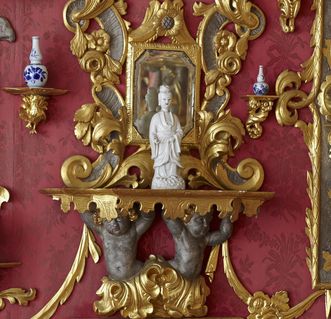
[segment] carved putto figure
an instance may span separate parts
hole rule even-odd
[[[152,158],[154,161],[154,175],[151,187],[153,189],[185,189],[185,183],[182,177],[178,173],[178,168],[181,167],[180,160],[181,147],[180,146],[183,133],[178,117],[170,111],[172,96],[170,88],[165,85],[159,87],[158,102],[161,110],[153,116],[150,124],[149,137],[151,148]]]
[[[171,233],[172,233],[175,244],[175,256],[172,260],[168,261],[172,267],[182,274],[183,277],[191,280],[196,278],[200,275],[206,246],[214,246],[223,243],[231,236],[233,227],[229,217],[223,218],[218,231],[209,232],[209,227],[212,217],[211,213],[202,216],[197,213],[194,213],[190,216],[189,221],[185,222],[179,219],[173,220],[164,218],[166,224]]]
[[[142,234],[146,232],[151,225],[154,219],[154,213],[147,214],[140,212],[136,214],[137,219],[135,221],[131,221],[128,216],[120,216],[110,221],[105,221],[100,225],[95,223],[93,215],[96,211],[96,207],[93,202],[90,206],[90,210],[82,214],[82,218],[89,228],[96,232],[101,238],[103,242],[105,256],[108,273],[110,278],[114,280],[126,280],[137,274],[143,266],[142,262],[136,259],[137,245],[138,241]]]

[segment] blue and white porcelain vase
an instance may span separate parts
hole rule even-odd
[[[25,67],[24,72],[24,79],[27,86],[31,88],[42,87],[46,84],[48,77],[48,72],[46,67],[41,63],[42,59],[42,56],[39,45],[39,36],[32,36],[32,49],[29,57],[30,59],[30,64]]]
[[[253,91],[255,95],[264,95],[268,94],[269,90],[269,86],[265,81],[265,79],[263,69],[263,65],[260,65],[256,83],[254,83],[253,87]]]

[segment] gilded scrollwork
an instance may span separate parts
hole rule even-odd
[[[295,20],[297,16],[300,9],[301,4],[301,0],[278,0],[278,5],[281,12],[281,15],[279,19],[283,32],[287,33],[292,32],[294,32],[295,28]]]
[[[322,83],[320,92],[318,96],[318,103],[320,106],[321,113],[325,116],[328,121],[330,121],[331,119],[331,90],[330,92],[331,86],[331,76],[326,76],[326,80]]]
[[[250,137],[254,139],[261,137],[263,129],[261,124],[267,119],[269,113],[272,109],[275,99],[277,99],[277,96],[265,96],[247,95],[248,103],[248,110],[249,116],[246,122],[246,129]]]
[[[220,189],[243,190],[247,190],[254,191],[260,188],[264,179],[264,172],[260,163],[254,159],[248,158],[239,163],[238,167],[234,170],[227,162],[229,157],[233,156],[235,150],[239,148],[243,141],[243,137],[245,133],[244,127],[240,119],[232,116],[230,110],[219,113],[217,120],[214,120],[212,113],[205,111],[199,112],[199,136],[201,141],[200,148],[201,165],[196,170],[198,174],[190,177],[190,182],[192,186],[198,186],[202,184],[202,178],[206,178],[207,184],[215,186]],[[209,175],[204,176],[203,171],[200,167],[208,167]],[[191,167],[192,164],[187,163],[187,168]]]
[[[123,107],[119,109],[117,117],[116,118],[113,114],[100,100],[96,99],[97,103],[83,105],[75,114],[74,118],[75,124],[75,132],[76,138],[82,141],[85,146],[90,145],[97,152],[101,154],[105,153],[111,150],[118,156],[122,156],[123,148],[119,142],[126,134],[127,129],[125,125],[127,115],[124,108],[124,102],[118,97]]]
[[[205,75],[206,90],[202,107],[203,110],[212,111],[213,113],[222,112],[228,104],[230,98],[228,88],[231,82],[231,77],[239,72],[241,68],[242,62],[246,58],[248,47],[248,41],[256,38],[264,31],[264,17],[262,12],[255,6],[251,2],[238,0],[239,1],[216,1],[214,5],[206,5],[202,3],[196,3],[194,6],[194,14],[198,16],[205,16],[199,27],[198,36],[198,41],[202,50],[203,62],[202,64]],[[236,33],[229,31],[225,29],[230,22],[235,24]],[[218,28],[217,34],[212,33],[207,35],[208,31],[214,30]]]
[[[47,109],[47,98],[43,96],[35,95],[31,95],[27,96],[23,96],[22,103],[19,115],[20,118],[26,122],[26,126],[30,131],[31,134],[37,134],[36,127],[40,122],[45,120],[46,116],[45,112]]]
[[[67,4],[64,11],[64,21],[69,31],[75,33],[70,45],[73,54],[77,57],[82,69],[89,73],[93,85],[92,90],[93,103],[85,104],[75,113],[75,134],[77,139],[82,141],[83,145],[89,145],[97,152],[102,154],[96,162],[90,163],[88,159],[74,157],[68,159],[62,168],[63,177],[67,185],[79,187],[98,187],[116,178],[112,175],[117,172],[118,164],[123,158],[125,146],[121,143],[126,137],[126,121],[127,113],[123,99],[115,85],[119,84],[119,79],[126,56],[127,46],[127,36],[128,24],[121,16],[126,14],[126,1],[101,1],[97,0],[87,1],[83,4],[79,1],[70,0]],[[95,20],[101,28],[89,33],[85,32],[91,19]],[[129,178],[129,182],[124,181],[125,186],[135,182]],[[87,179],[92,174],[94,178]],[[106,18],[109,14],[111,19]]]
[[[65,162],[61,170],[62,177],[67,187],[107,187],[121,185],[128,187],[141,188],[147,187],[151,182],[151,171],[152,163],[149,156],[149,148],[141,144],[137,152],[124,159],[125,146],[133,139],[132,101],[128,98],[128,107],[115,87],[117,80],[99,72],[107,72],[112,76],[118,76],[117,71],[103,63],[101,56],[115,61],[107,56],[107,46],[113,44],[103,29],[84,34],[84,19],[91,18],[97,11],[81,9],[89,15],[75,13],[77,31],[71,43],[72,51],[81,61],[86,54],[92,58],[100,57],[99,62],[82,64],[92,66],[83,68],[90,73],[93,84],[92,91],[94,103],[85,104],[75,113],[75,136],[85,144],[90,146],[101,155],[96,162],[92,163],[86,158],[74,156]],[[211,97],[217,94],[227,101],[219,109],[216,119],[212,110],[203,106],[193,130],[184,140],[191,144],[197,142],[197,135],[203,142],[199,148],[201,160],[192,157],[189,152],[183,152],[183,160],[187,166],[185,166],[184,176],[189,186],[195,188],[206,185],[222,189],[241,190],[258,190],[262,185],[264,174],[262,166],[254,159],[247,159],[241,162],[237,168],[230,167],[227,160],[240,145],[244,131],[241,121],[231,116],[227,111],[223,111],[229,99],[228,91],[223,91],[231,83],[231,76],[239,72],[242,60],[246,57],[249,40],[254,38],[264,30],[264,14],[255,6],[246,1],[237,1],[233,7],[230,3],[217,2],[214,6],[195,5],[195,13],[209,16],[216,12],[223,15],[225,20],[236,24],[236,33],[224,29],[225,25],[221,26],[213,40],[215,51],[214,59],[217,67],[206,75],[207,86],[206,95]],[[129,52],[130,73],[128,79],[129,97],[134,95],[132,88],[134,83],[133,74],[135,67],[134,63],[146,49],[170,50],[166,44],[157,43],[149,45],[140,41],[155,41],[158,36],[169,36],[173,42],[173,50],[180,50],[186,53],[193,63],[200,69],[200,60],[196,45],[186,28],[183,16],[183,1],[167,1],[162,2],[156,1],[151,2],[141,26],[129,33],[128,39],[124,37],[124,42],[131,41],[135,54]],[[201,43],[206,35],[207,22],[203,21],[200,27],[199,40]],[[139,169],[139,173],[131,175],[127,173],[133,165]],[[196,112],[199,112],[197,94],[195,100]],[[201,64],[206,65],[206,57],[202,57]],[[170,29],[163,31],[168,22]],[[195,87],[198,92],[199,86],[196,82]],[[181,32],[176,31],[180,26]],[[70,22],[69,16],[66,21]]]
[[[226,109],[230,96],[228,89],[232,77],[240,71],[248,51],[248,43],[262,34],[265,24],[264,15],[258,7],[246,0],[218,1],[211,5],[194,4],[194,14],[203,16],[196,43],[186,27],[183,14],[183,2],[179,0],[151,1],[141,26],[128,32],[128,23],[121,17],[126,11],[125,1],[103,1],[95,0],[82,2],[71,0],[66,6],[64,14],[66,27],[75,34],[71,42],[71,49],[84,71],[91,74],[93,102],[84,104],[75,114],[75,137],[100,155],[94,163],[82,156],[73,156],[65,161],[61,170],[61,176],[68,189],[60,190],[46,190],[55,199],[60,200],[63,211],[68,211],[72,202],[80,213],[86,212],[93,201],[99,209],[98,221],[112,220],[119,216],[118,212],[129,214],[134,204],[139,204],[139,209],[147,213],[153,211],[160,200],[160,193],[134,188],[148,188],[151,183],[153,171],[149,145],[145,142],[137,143],[137,149],[129,156],[125,155],[126,148],[134,140],[133,115],[130,99],[136,93],[133,89],[137,81],[132,74],[136,71],[136,63],[147,50],[181,52],[197,70],[196,77],[199,83],[201,67],[205,72],[206,91],[201,109],[199,105],[199,84],[195,83],[194,123],[182,151],[183,176],[190,189],[182,192],[161,192],[164,216],[173,220],[177,218],[185,219],[188,211],[194,207],[194,212],[204,215],[212,209],[211,205],[215,205],[221,219],[230,214],[232,222],[237,219],[240,212],[250,217],[255,216],[263,202],[271,197],[270,193],[254,192],[261,188],[264,178],[263,166],[256,160],[250,158],[242,160],[237,167],[231,167],[228,160],[242,144],[245,131],[243,123]],[[136,317],[145,317],[152,313],[161,317],[206,315],[205,300],[210,291],[201,275],[195,282],[190,282],[158,260],[146,264],[143,271],[136,277],[124,282],[118,282],[105,278],[97,293],[102,299],[93,304],[96,312],[107,316],[119,310],[123,316]],[[271,297],[258,293],[252,296],[243,288],[252,316],[266,315],[257,308],[264,297],[269,307],[289,310],[286,294],[278,293]],[[70,286],[61,288],[58,294],[41,313],[53,314],[58,306],[58,297],[71,292],[74,275],[69,273]],[[119,82],[126,55],[128,60],[127,98],[125,102],[116,86]],[[218,248],[213,250],[208,275],[212,278],[218,259]],[[95,19],[101,29],[88,33],[87,27],[91,19]],[[117,28],[111,28],[104,17],[106,11],[111,12],[112,22]],[[220,191],[212,190],[207,193],[196,189],[206,185]],[[159,37],[168,37],[172,43],[155,43]],[[111,36],[112,29],[122,31],[115,37]],[[198,155],[193,156],[191,150],[197,150]],[[231,29],[226,27],[231,23],[235,26]],[[114,186],[125,186],[121,190]],[[120,49],[113,51],[117,44]]]
[[[313,24],[311,44],[313,47],[313,52],[310,58],[306,62],[302,64],[303,69],[298,73],[286,70],[279,75],[276,82],[276,93],[279,97],[276,109],[276,116],[277,120],[280,125],[291,125],[299,128],[302,132],[311,162],[312,168],[307,174],[307,182],[308,186],[307,190],[311,203],[311,208],[306,208],[306,232],[310,241],[310,246],[307,250],[307,262],[312,278],[312,282],[314,287],[318,286],[319,279],[318,268],[319,252],[318,252],[321,197],[320,183],[321,179],[321,121],[320,114],[328,115],[325,106],[323,106],[327,85],[325,84],[317,100],[317,96],[320,88],[321,74],[321,65],[323,56],[322,49],[322,27],[323,29],[322,10],[323,6],[321,0],[317,0],[313,2],[312,10],[316,10],[316,16]],[[306,123],[299,119],[298,110],[308,107],[312,115],[312,123]],[[312,82],[312,87],[309,95],[301,89],[303,82]]]
[[[105,276],[102,280],[102,285],[96,293],[102,298],[98,301],[94,302],[94,309],[96,313],[109,316],[120,310],[122,317],[137,318],[145,318],[151,315],[159,317],[195,317],[207,315],[207,306],[205,306],[206,297],[209,295],[210,291],[203,277],[201,276],[194,280],[188,280],[184,278],[161,259],[151,256],[140,273],[128,281],[114,281]]]
[[[8,300],[11,304],[17,303],[21,306],[26,306],[28,305],[30,301],[34,300],[36,296],[36,290],[34,289],[25,290],[20,288],[12,288],[2,291],[0,291],[0,311],[4,309],[6,305],[4,301],[4,299]]]
[[[91,34],[83,33],[78,23],[75,37],[71,40],[71,51],[79,60],[80,65],[82,69],[90,74],[91,80],[95,85],[99,86],[105,83],[114,84],[119,84],[119,74],[121,74],[122,68],[121,63],[115,60],[109,55],[110,37],[108,33],[101,29],[93,32]]]

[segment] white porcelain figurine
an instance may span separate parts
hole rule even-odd
[[[159,89],[158,98],[158,103],[161,108],[161,110],[154,115],[151,120],[149,132],[149,137],[151,148],[152,158],[154,161],[154,175],[151,187],[153,189],[185,189],[185,183],[182,177],[178,173],[178,168],[181,167],[180,160],[181,146],[180,146],[183,133],[178,117],[170,111],[172,96],[170,88],[165,85],[161,85]]]

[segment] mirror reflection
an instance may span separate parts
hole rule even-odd
[[[172,99],[170,110],[178,117],[185,136],[193,127],[194,105],[194,101],[195,67],[184,52],[176,51],[146,50],[139,59],[135,62],[135,81],[134,104],[134,126],[139,133],[144,139],[148,139],[150,122],[152,117],[161,109],[158,103],[158,91],[160,86],[165,85],[171,89]]]

